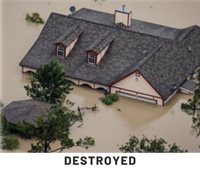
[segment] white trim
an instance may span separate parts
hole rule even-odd
[[[65,47],[61,45],[57,45],[57,50],[56,55],[60,57],[65,57]],[[63,55],[58,54],[59,52],[63,53]],[[59,50],[59,48],[60,48],[60,49]]]
[[[195,92],[190,90],[189,90],[182,87],[179,88],[181,93],[188,94],[193,94]]]
[[[124,93],[121,91],[117,91],[116,93],[121,96],[122,96],[134,99],[147,102],[150,103],[157,104],[157,100],[152,98],[147,97],[149,96],[144,96],[144,97],[139,95],[135,95],[129,92],[130,93]]]
[[[35,74],[36,70],[37,69],[34,69],[26,67],[22,67],[22,72],[25,73],[30,72],[34,72]]]
[[[165,104],[177,93],[178,89],[174,91],[171,96],[170,96],[164,101],[164,105]]]

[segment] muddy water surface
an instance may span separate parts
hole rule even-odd
[[[85,111],[84,124],[80,128],[78,123],[73,127],[71,132],[74,139],[87,136],[93,136],[96,141],[96,146],[86,150],[79,148],[73,148],[69,152],[118,152],[118,146],[126,142],[131,134],[140,137],[144,134],[149,137],[157,136],[162,137],[170,143],[175,142],[185,148],[192,152],[199,152],[198,145],[200,141],[191,129],[191,119],[185,113],[181,112],[180,107],[181,103],[186,101],[190,96],[177,94],[166,106],[162,107],[122,97],[118,102],[111,106],[105,106],[98,100],[102,95],[100,92],[86,88],[74,86],[74,91],[67,97],[72,101],[76,103],[76,106],[92,106],[96,104],[98,108],[98,112]],[[106,0],[103,4],[95,3],[91,0],[74,1],[56,0],[14,1],[8,0],[4,0],[3,5],[3,55],[3,82],[2,80],[3,102],[6,104],[14,100],[26,99],[27,97],[23,86],[28,83],[27,76],[21,74],[21,69],[18,64],[34,42],[39,34],[43,26],[28,23],[24,20],[26,12],[39,12],[43,18],[47,19],[51,11],[67,14],[69,13],[68,7],[74,4],[77,8],[86,7],[110,12],[119,7],[122,3],[128,5],[133,12],[133,17],[144,20],[181,28],[196,24],[200,25],[199,15],[200,2],[188,2],[176,3],[160,1],[153,2],[123,1],[114,1]],[[35,140],[26,140],[20,139],[20,147],[19,152],[26,152],[30,147],[30,143]],[[57,142],[51,147],[56,148]]]

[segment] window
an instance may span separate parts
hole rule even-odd
[[[95,60],[96,56],[95,53],[91,52],[89,52],[88,55],[88,63],[91,64],[95,64]]]
[[[57,55],[60,56],[64,57],[64,47],[62,46],[57,46]]]

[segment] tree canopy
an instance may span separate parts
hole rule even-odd
[[[164,152],[186,152],[188,151],[181,148],[174,143],[172,145],[168,144],[167,143],[163,138],[158,138],[154,137],[154,139],[149,139],[145,136],[143,136],[141,140],[139,139],[135,136],[131,136],[129,140],[126,144],[119,147],[119,150],[126,153],[134,153],[132,152],[146,153],[151,152],[149,153],[157,152],[155,153]]]
[[[35,118],[35,123],[34,125],[24,122],[19,122],[18,127],[23,131],[31,130],[33,134],[34,137],[36,137],[37,143],[31,145],[31,149],[30,152],[49,152],[60,151],[60,152],[64,149],[68,149],[72,147],[77,146],[85,147],[86,149],[90,146],[92,146],[96,143],[92,137],[86,137],[83,139],[79,139],[78,141],[74,141],[74,140],[70,138],[70,129],[71,127],[74,123],[82,121],[82,115],[81,113],[77,113],[74,111],[70,109],[73,105],[74,104],[69,101],[67,101],[66,107],[62,104],[57,104],[51,107],[46,115],[43,115]],[[60,145],[60,147],[58,148],[54,148],[52,151],[51,144],[55,142],[55,141],[59,141]]]
[[[198,71],[197,81],[198,79],[198,88],[195,90],[194,95],[191,100],[190,98],[187,103],[183,103],[181,106],[181,109],[185,112],[190,116],[192,117],[192,123],[193,121],[192,127],[196,132],[198,137],[200,134],[200,68]]]
[[[65,99],[67,93],[68,95],[71,90],[72,90],[71,85],[71,83],[67,80],[65,76],[65,72],[63,66],[57,61],[59,60],[51,60],[48,64],[44,65],[43,65],[34,73],[33,74],[30,79],[32,84],[25,86],[26,92],[27,90],[27,95],[35,99],[51,103],[55,103],[59,102],[64,99]]]
[[[89,146],[93,146],[95,143],[94,139],[91,137],[80,138],[79,140],[75,141],[70,137],[71,126],[77,122],[83,121],[82,114],[83,113],[72,110],[73,103],[66,99],[66,95],[72,90],[70,82],[66,78],[64,69],[62,65],[56,60],[52,60],[47,64],[42,66],[34,73],[30,79],[32,84],[25,86],[28,96],[32,97],[33,99],[43,101],[53,105],[42,116],[38,116],[34,118],[34,123],[32,124],[22,121],[17,123],[15,127],[22,134],[28,134],[29,137],[35,137],[37,142],[36,144],[31,144],[31,150],[28,152],[48,152],[61,151],[77,146],[83,147],[87,149]],[[55,141],[59,142],[60,146],[52,149],[52,145]]]

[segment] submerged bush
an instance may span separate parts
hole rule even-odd
[[[116,94],[111,94],[109,95],[113,102],[115,102],[119,100],[119,96]]]
[[[36,12],[31,14],[27,13],[26,16],[26,21],[40,24],[44,24],[44,20],[40,17],[39,13]]]
[[[2,115],[0,115],[1,123],[1,135],[6,135],[10,134],[11,128],[11,127],[4,116]]]
[[[16,140],[18,139],[12,136],[8,135],[7,136],[3,136],[2,141],[2,146],[1,144],[2,149],[7,150],[13,150],[18,148],[19,144],[18,140]]]
[[[109,97],[103,97],[105,98],[101,98],[101,100],[103,103],[107,105],[111,105],[113,102],[111,98]]]
[[[33,131],[34,129],[33,128],[31,129],[22,128],[24,127],[20,126],[21,124],[21,122],[17,122],[16,124],[12,123],[9,123],[4,116],[1,115],[0,118],[1,116],[1,135],[3,136],[7,136],[11,134],[15,134],[19,135],[23,138],[29,139],[30,138],[34,136],[33,133],[34,133]]]
[[[109,105],[113,104],[113,102],[115,102],[119,100],[119,98],[117,94],[111,94],[113,93],[109,94],[104,97],[100,98],[100,99],[104,104]]]

